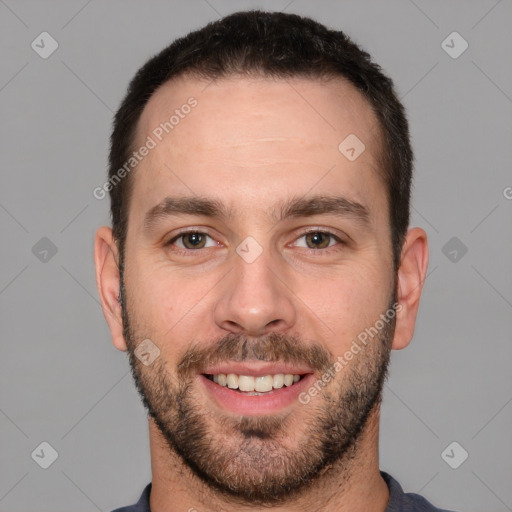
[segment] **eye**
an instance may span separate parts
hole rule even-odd
[[[344,245],[344,243],[342,239],[331,232],[318,230],[313,230],[305,233],[296,240],[304,238],[306,246],[301,246],[311,250],[326,249],[334,246],[336,241]]]
[[[196,250],[209,248],[222,245],[207,234],[198,230],[182,231],[164,244],[167,246],[173,246],[175,251],[182,254],[190,254]],[[335,246],[337,242],[343,246],[345,243],[342,239],[333,233],[316,229],[306,232],[297,239],[294,245],[298,247],[302,247],[314,252],[330,252],[330,250],[325,250]],[[305,245],[297,244],[297,240],[305,239]],[[207,243],[208,239],[212,240],[208,246]]]
[[[197,231],[188,231],[180,233],[174,237],[165,244],[167,246],[175,245],[175,242],[181,242],[181,246],[179,243],[176,244],[177,248],[183,250],[180,252],[184,252],[197,249],[202,249],[219,245],[219,243],[215,241],[207,234],[203,232]],[[209,246],[205,246],[207,238],[211,239],[213,243]]]

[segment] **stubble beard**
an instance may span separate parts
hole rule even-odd
[[[306,493],[330,467],[336,466],[336,477],[340,483],[349,478],[352,461],[358,453],[358,444],[372,412],[379,407],[388,370],[390,351],[395,325],[395,317],[337,374],[336,379],[326,386],[317,398],[306,405],[298,404],[288,413],[260,416],[237,416],[221,414],[197,397],[197,369],[203,364],[224,360],[243,361],[256,360],[297,362],[312,365],[320,377],[335,361],[334,357],[319,344],[307,345],[295,338],[274,333],[250,342],[245,336],[229,335],[213,345],[191,345],[171,373],[162,357],[158,357],[149,367],[144,366],[134,353],[137,344],[148,337],[147,330],[139,328],[132,311],[128,310],[123,280],[121,272],[121,302],[124,332],[133,379],[144,406],[161,433],[168,446],[199,479],[216,492],[237,503],[267,506],[288,503]],[[387,307],[391,309],[396,301],[396,291]]]

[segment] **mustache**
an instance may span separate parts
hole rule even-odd
[[[280,333],[271,333],[264,337],[256,339],[250,339],[242,334],[229,334],[218,341],[207,346],[197,343],[192,344],[187,350],[178,364],[178,375],[184,378],[197,373],[204,373],[203,370],[209,366],[226,361],[240,362],[253,360],[269,362],[283,362],[309,365],[312,369],[322,373],[334,363],[334,357],[332,353],[317,343],[307,344],[299,337],[292,335],[284,335]]]

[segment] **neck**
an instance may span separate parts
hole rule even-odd
[[[389,490],[379,471],[378,448],[379,422],[380,411],[378,403],[373,410],[354,448],[354,453],[338,462],[324,469],[321,475],[307,491],[286,504],[272,507],[273,512],[296,512],[300,511],[317,512],[331,511],[344,512],[385,512],[389,497]],[[150,497],[150,507],[152,512],[171,512],[179,510],[206,512],[264,512],[268,512],[268,507],[256,506],[233,500],[211,488],[196,476],[175,452],[170,449],[153,420],[149,418],[149,425],[152,477],[152,487]]]

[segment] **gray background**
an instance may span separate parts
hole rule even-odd
[[[93,237],[97,226],[108,223],[108,199],[96,200],[91,191],[104,182],[111,120],[133,74],[144,61],[180,35],[236,10],[258,7],[309,15],[352,36],[391,75],[407,109],[417,161],[411,226],[422,226],[429,236],[430,264],[412,345],[392,355],[391,375],[384,393],[380,441],[381,467],[400,481],[406,491],[421,493],[435,504],[463,512],[512,510],[512,389],[511,354],[512,301],[511,244],[512,182],[512,39],[510,35],[511,0],[459,1],[250,1],[196,0],[184,2],[86,1],[0,1],[1,74],[0,85],[1,124],[0,253],[0,325],[2,353],[0,360],[0,512],[45,512],[104,511],[135,502],[151,477],[146,415],[131,380],[127,357],[112,346],[94,282]],[[60,46],[48,59],[42,59],[30,46],[42,31],[48,31]],[[455,440],[470,454],[461,466],[453,470],[440,455]],[[42,469],[30,454],[45,440],[59,453],[49,469]],[[455,30],[470,44],[467,50],[454,60],[440,44]],[[50,239],[58,252],[42,253],[47,245]],[[458,459],[460,448],[449,454]]]

